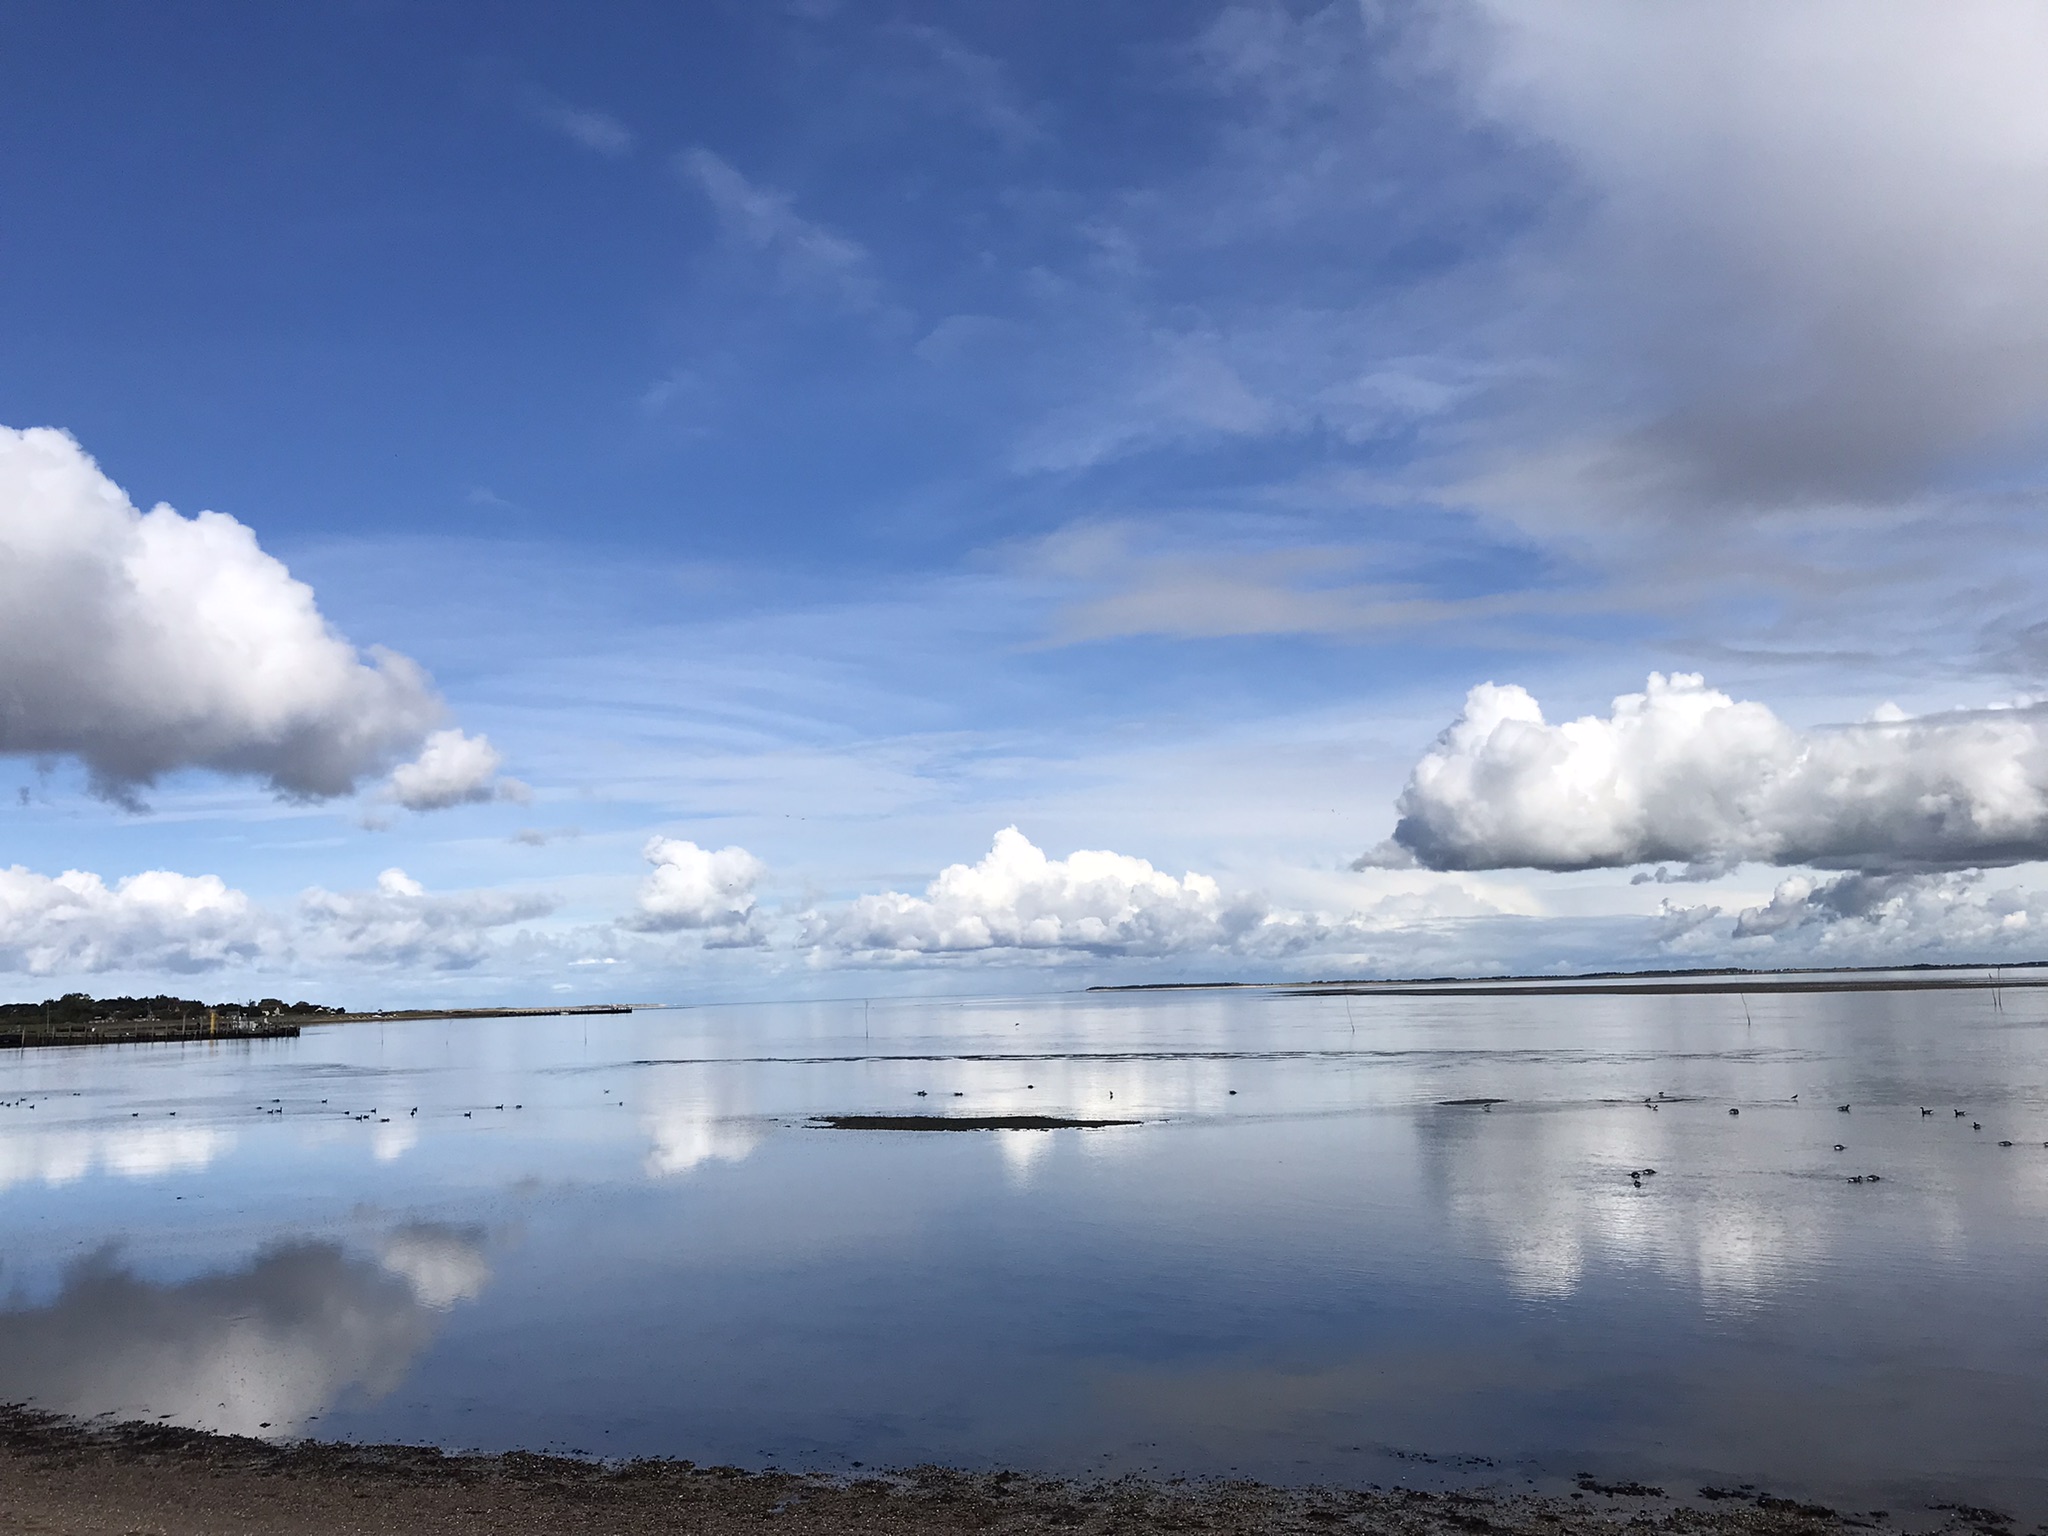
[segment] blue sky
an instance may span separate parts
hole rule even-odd
[[[2048,29],[2025,5],[1618,5],[425,5],[18,6],[1,70],[0,424],[68,433],[17,440],[0,507],[20,622],[4,626],[13,764],[0,956],[19,995],[160,983],[238,994],[297,989],[364,1003],[452,997],[782,995],[1267,975],[2031,956],[2048,822],[2048,742],[2036,737],[2048,304],[2037,281]],[[103,520],[107,491],[240,525]]]

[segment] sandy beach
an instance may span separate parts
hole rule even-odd
[[[83,1536],[358,1533],[720,1533],[771,1529],[799,1536],[852,1531],[928,1536],[959,1532],[1134,1536],[1138,1533],[1367,1532],[1420,1536],[1498,1532],[1505,1536],[1558,1536],[1624,1530],[1700,1536],[1815,1536],[1890,1527],[1879,1512],[1851,1514],[1762,1494],[1602,1485],[1587,1480],[1569,1497],[1281,1488],[1246,1482],[1072,1482],[1000,1472],[965,1473],[929,1467],[869,1475],[824,1476],[641,1460],[618,1464],[539,1455],[465,1456],[412,1447],[270,1442],[146,1424],[88,1426],[19,1408],[0,1409],[0,1530]],[[2010,1523],[1990,1512],[1959,1507],[1902,1528],[2003,1536]]]

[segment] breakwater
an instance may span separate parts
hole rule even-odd
[[[121,1019],[45,1022],[8,1022],[0,1025],[0,1048],[14,1048],[131,1043],[153,1043],[219,1039],[286,1038],[299,1036],[299,1023],[271,1018],[201,1019]]]

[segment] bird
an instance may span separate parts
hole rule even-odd
[[[1966,1112],[1960,1108],[1953,1111],[1956,1118],[1962,1118]]]
[[[1838,1152],[1846,1150],[1844,1144],[1836,1143],[1833,1149]]]
[[[1921,1116],[1925,1117],[1930,1116],[1932,1112],[1929,1108],[1921,1107],[1920,1112]]]
[[[1972,1127],[1973,1131],[1981,1131],[1982,1128],[1981,1123],[1972,1121]]]
[[[1864,1176],[1858,1175],[1856,1176],[1850,1176],[1848,1181],[1854,1184],[1860,1184],[1866,1181]]]
[[[1851,1109],[1851,1105],[1845,1103],[1837,1106],[1838,1112],[1848,1113]]]
[[[1728,1111],[1729,1115],[1736,1116],[1740,1113],[1739,1108],[1731,1107]]]
[[[2014,1144],[2009,1140],[2001,1140],[1999,1144],[2002,1147],[2010,1147]]]
[[[1643,1176],[1654,1176],[1656,1173],[1656,1169],[1647,1167],[1642,1170]]]

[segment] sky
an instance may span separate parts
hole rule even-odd
[[[2048,283],[2048,12],[2003,0],[1752,0],[1656,8],[1615,0],[1185,4],[529,3],[21,4],[0,66],[0,780],[0,989],[305,997],[363,1007],[479,1001],[669,1001],[1032,990],[1111,982],[2048,959]]]

